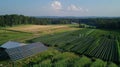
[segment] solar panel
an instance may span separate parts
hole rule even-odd
[[[47,47],[45,46],[41,43],[33,43],[31,44],[22,46],[14,48],[8,49],[6,49],[6,51],[8,54],[11,60],[14,61],[22,59],[33,55],[41,52],[48,49],[47,48]]]

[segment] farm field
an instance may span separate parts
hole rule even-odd
[[[0,39],[1,40],[0,43],[1,44],[10,40],[21,42],[29,43],[34,42],[41,42],[48,46],[53,47],[54,47],[61,50],[63,52],[61,52],[57,50],[49,50],[39,54],[32,57],[21,60],[16,63],[18,66],[19,67],[25,67],[32,64],[33,67],[40,67],[38,66],[45,67],[52,67],[54,64],[54,67],[64,67],[68,66],[75,67],[79,67],[81,65],[84,67],[88,66],[89,67],[94,67],[98,66],[103,67],[118,67],[120,62],[120,34],[119,30],[115,31],[117,30],[112,31],[112,30],[91,29],[85,28],[78,28],[77,29],[78,25],[19,25],[21,26],[9,27],[8,27],[0,29],[1,38]],[[0,61],[0,64],[8,65],[8,66],[13,64],[10,63],[12,62],[8,60],[6,61]],[[65,64],[63,63],[68,62]],[[47,66],[43,66],[46,65],[47,63]],[[70,58],[65,58],[68,57]],[[100,63],[102,64],[99,64]]]
[[[30,33],[32,33],[36,35],[47,34],[55,33],[56,32],[67,31],[71,30],[75,30],[78,29],[70,26],[78,26],[76,25],[21,25],[23,26],[18,26],[6,28],[8,30],[20,31]]]
[[[0,31],[0,45],[10,40],[21,42],[25,42],[27,40],[37,37],[49,34],[53,35],[51,34],[56,33],[67,31],[76,30],[79,28],[69,27],[72,25],[20,25],[18,26],[11,27],[1,28]],[[72,26],[74,26],[73,24]]]
[[[20,42],[24,39],[25,39],[33,34],[23,32],[15,31],[6,30],[0,29],[0,45],[1,45],[6,42],[9,41],[16,41]]]
[[[109,0],[109,4],[107,0],[91,0],[85,1],[87,0],[14,0],[1,0],[0,3],[0,67],[120,67],[120,0]]]
[[[120,63],[120,34],[119,32],[111,31],[96,29],[81,29],[79,30],[66,32],[57,34],[44,36],[36,38],[33,39],[28,41],[29,42],[39,42],[39,41],[44,43],[45,44],[49,46],[56,47],[62,49],[64,51],[69,51],[74,52],[80,55],[85,55],[89,57],[92,57],[99,58],[106,61],[110,61],[114,62],[118,64]]]
[[[36,56],[29,57],[25,59],[21,60],[18,61],[14,63],[15,65],[13,66],[17,67],[87,67],[85,66],[90,67],[118,67],[115,63],[111,62],[106,62],[102,60],[98,59],[94,59],[96,58],[92,59],[87,57],[83,55],[79,56],[73,53],[69,52],[61,52],[57,50],[54,48],[49,48],[49,49],[41,53],[36,55]],[[12,66],[14,65],[13,64],[8,62],[5,66]]]

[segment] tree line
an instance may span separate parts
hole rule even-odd
[[[96,26],[96,28],[101,28],[105,29],[103,28],[108,29],[120,29],[120,18],[90,18],[86,19],[83,19],[79,20],[79,23],[84,23],[89,25]]]
[[[0,27],[11,26],[23,24],[32,24],[41,25],[56,24],[66,24],[77,23],[81,24],[82,23],[93,26],[96,26],[96,28],[100,28],[115,29],[120,29],[120,18],[73,18],[75,17],[71,18],[67,17],[69,18],[65,17],[67,18],[45,18],[33,17],[21,15],[13,14],[11,15],[0,15]]]
[[[31,17],[22,15],[18,15],[14,14],[12,15],[1,15],[0,18],[0,25],[1,27],[10,26],[24,24],[34,24],[41,25],[54,24],[68,24],[68,20],[64,19],[61,20],[52,18],[43,18]]]

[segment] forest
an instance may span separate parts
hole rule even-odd
[[[0,18],[0,27],[2,27],[11,26],[11,27],[15,25],[26,24],[30,24],[43,25],[58,24],[68,24],[77,23],[81,24],[81,23],[93,26],[96,26],[96,28],[111,29],[119,29],[120,27],[120,18],[119,17],[113,18],[106,18],[108,17],[102,18],[97,18],[99,17],[95,18],[78,18],[80,17],[76,18],[71,18],[67,17],[69,18],[65,17],[67,18],[62,17],[64,18],[61,17],[59,18],[60,17],[56,18],[44,17],[46,18],[42,17],[44,18],[38,17],[33,17],[21,15],[13,14],[11,15],[1,15]]]

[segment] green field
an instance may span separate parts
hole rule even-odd
[[[15,31],[10,30],[0,29],[0,45],[1,45],[6,42],[9,41],[15,41],[22,42],[24,38],[25,40],[26,38],[31,36],[33,34],[23,32]]]
[[[15,62],[16,67],[27,67],[32,64],[33,67],[73,67],[118,67],[120,62],[120,31],[118,30],[109,30],[95,29],[81,28],[77,28],[77,25],[37,25],[25,25],[21,26],[9,27],[0,29],[0,44],[2,44],[10,40],[14,41],[30,43],[33,42],[41,42],[48,46],[53,47],[55,47],[39,54],[22,60]],[[11,61],[9,60],[5,61],[1,61],[0,64],[2,64],[8,66],[13,65]],[[60,50],[60,51],[53,49],[55,48]],[[33,27],[35,28],[32,28]]]
[[[71,26],[77,26],[75,25],[17,25],[19,26],[10,27],[0,28],[0,45],[1,45],[6,42],[8,41],[12,41],[25,42],[27,40],[41,36],[49,34],[53,35],[51,34],[56,33],[68,31],[76,30],[79,28],[75,28]]]
[[[79,30],[66,32],[57,34],[44,36],[33,39],[28,41],[29,42],[40,42],[38,41],[45,43],[46,45],[56,47],[62,49],[66,51],[69,51],[74,52],[80,55],[85,55],[91,57],[99,58],[104,60],[107,61],[112,61],[116,63],[119,63],[120,61],[120,48],[119,50],[120,46],[119,44],[120,42],[120,33],[116,32],[96,29],[81,29]]]
[[[61,52],[53,48],[49,48],[48,50],[36,55],[36,56],[29,57],[25,59],[17,61],[14,63],[15,64],[14,66],[17,67],[108,67],[106,66],[111,67],[118,67],[115,63],[111,62],[106,62],[102,60],[93,58],[92,59],[87,57],[83,55],[79,56],[73,53],[69,52]],[[13,65],[13,63],[10,63],[7,65],[4,66],[11,66],[9,65],[13,66]]]

